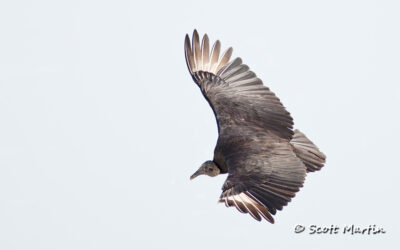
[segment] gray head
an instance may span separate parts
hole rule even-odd
[[[203,174],[207,175],[211,177],[218,176],[216,175],[220,174],[220,170],[216,164],[212,161],[205,161],[200,167],[190,178],[191,180],[200,175],[204,175]]]

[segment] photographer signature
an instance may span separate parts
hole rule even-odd
[[[357,235],[355,234],[362,235],[369,235],[384,234],[387,232],[382,228],[384,227],[378,227],[375,225],[370,225],[363,227],[358,226],[354,225],[348,225],[341,227],[336,225],[324,226],[311,225],[307,227],[299,224],[295,226],[294,231],[294,232],[298,234],[301,233],[306,232],[311,235],[316,234],[314,235],[323,234],[340,234]]]

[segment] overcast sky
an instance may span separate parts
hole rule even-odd
[[[0,1],[0,249],[83,249],[292,249],[300,246],[309,249],[392,249],[399,246],[399,172],[400,42],[400,5],[397,1],[176,1],[50,1]],[[187,71],[183,50],[184,36],[196,27],[202,36],[206,31],[212,40],[221,39],[223,49],[233,45],[235,56],[239,56],[277,94],[294,118],[295,126],[305,133],[327,156],[327,164],[320,172],[309,174],[304,186],[291,203],[275,216],[276,223],[257,222],[250,217],[217,203],[226,175],[211,178],[204,176],[189,182],[189,177],[203,162],[212,158],[217,136],[217,127],[212,111]],[[387,234],[373,235],[311,235],[307,232],[296,234],[293,229],[297,224],[325,226],[336,225],[342,228],[347,225],[383,227]]]

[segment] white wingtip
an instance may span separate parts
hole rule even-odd
[[[192,36],[192,42],[187,34],[185,40],[185,49],[186,59],[189,70],[192,75],[199,71],[203,71],[212,73],[217,76],[218,71],[228,64],[232,54],[233,49],[231,47],[226,50],[220,58],[221,42],[218,40],[214,43],[210,53],[210,48],[208,35],[206,34],[203,36],[201,44],[199,35],[196,29],[195,29]]]

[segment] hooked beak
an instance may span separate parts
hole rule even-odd
[[[190,180],[192,180],[198,176],[204,174],[203,171],[202,172],[200,168],[199,170],[197,170],[194,174],[190,176]]]

